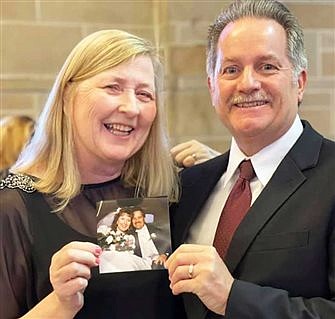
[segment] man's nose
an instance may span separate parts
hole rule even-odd
[[[125,113],[129,116],[134,116],[139,115],[140,111],[136,95],[134,91],[132,90],[126,90],[121,94],[120,99],[119,111]]]
[[[258,73],[251,67],[245,67],[238,80],[238,90],[245,93],[250,93],[261,88],[261,84]]]

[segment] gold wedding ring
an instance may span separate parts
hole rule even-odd
[[[197,159],[197,157],[196,153],[194,153],[191,155],[194,160],[196,161]]]
[[[190,264],[188,270],[188,276],[191,280],[193,277],[194,264]]]

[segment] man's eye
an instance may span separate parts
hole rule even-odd
[[[231,66],[227,66],[223,68],[222,67],[221,74],[222,78],[225,79],[234,79],[239,76],[240,72],[240,70],[238,66],[232,65]]]
[[[278,71],[279,69],[278,67],[272,64],[264,64],[260,66],[260,70],[266,72],[271,72]]]
[[[225,67],[222,71],[222,74],[226,74],[231,75],[236,74],[238,72],[238,68],[235,66],[227,66],[229,67]]]

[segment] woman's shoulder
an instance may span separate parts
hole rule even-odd
[[[36,190],[33,185],[33,180],[30,176],[19,174],[9,173],[5,178],[0,181],[0,212],[1,218],[5,218],[5,216],[9,216],[11,218],[22,217],[22,215],[26,215],[27,208],[24,200],[22,195],[22,191],[28,194],[35,192]]]
[[[13,233],[16,232],[21,233],[25,231],[22,228],[22,227],[26,229],[26,233],[29,233],[28,228],[28,224],[27,215],[28,217],[27,207],[21,192],[22,189],[24,192],[31,193],[35,191],[35,189],[32,185],[32,180],[30,177],[22,175],[10,173],[7,177],[0,181],[0,225],[7,225],[6,230],[7,234],[9,232]]]
[[[0,181],[0,191],[2,191],[8,189],[19,189],[27,193],[32,193],[36,191],[34,187],[34,182],[32,177],[27,175],[15,173],[10,173]]]

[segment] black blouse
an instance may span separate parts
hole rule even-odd
[[[1,227],[0,238],[1,247],[0,252],[0,290],[4,295],[2,300],[6,300],[6,307],[2,307],[5,319],[16,318],[23,315],[45,296],[52,291],[48,276],[48,269],[51,257],[58,249],[68,242],[75,240],[96,242],[96,202],[102,200],[132,197],[134,192],[133,188],[125,187],[120,179],[98,184],[83,185],[81,193],[71,201],[63,211],[56,213],[52,212],[54,205],[52,198],[37,192],[31,185],[31,180],[28,176],[10,174],[7,178],[0,182],[0,223]],[[141,271],[105,274],[99,274],[97,268],[93,268],[89,285],[85,292],[85,305],[75,318],[101,318],[122,319],[132,318],[154,319],[163,318],[169,319],[183,318],[184,314],[177,299],[173,296],[169,288],[167,270]]]

